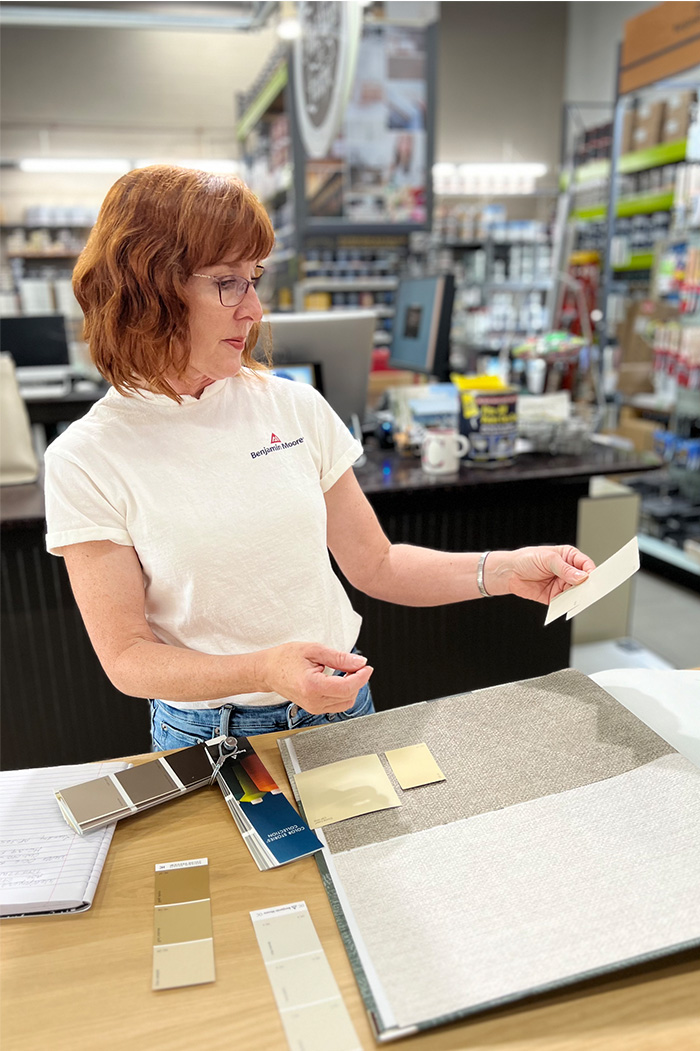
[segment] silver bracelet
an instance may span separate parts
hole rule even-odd
[[[484,569],[487,556],[491,553],[489,549],[482,553],[479,560],[477,570],[477,584],[480,594],[484,597],[491,597],[487,591],[484,584]]]

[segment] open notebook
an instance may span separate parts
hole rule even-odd
[[[88,764],[0,772],[0,916],[5,917],[83,911],[91,906],[114,830],[114,823],[81,838],[67,826],[56,803],[55,789],[128,768],[129,764],[121,762],[103,762]]]

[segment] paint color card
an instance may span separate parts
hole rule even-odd
[[[315,828],[360,815],[400,806],[401,804],[378,756],[374,754],[345,759],[296,774],[296,784],[309,826]]]
[[[102,827],[120,818],[136,814],[147,808],[176,798],[183,794],[210,784],[219,742],[223,738],[215,738],[210,742],[184,749],[167,758],[158,757],[124,771],[125,777],[115,775],[56,790],[54,793],[64,818],[72,828],[80,834]]]
[[[127,770],[114,776],[135,806],[172,794],[180,789],[160,762],[151,761],[140,765],[136,765]]]
[[[154,927],[154,945],[168,944],[192,941],[213,937],[210,900],[206,899],[178,905],[166,905],[155,908]]]
[[[69,808],[76,821],[81,824],[108,817],[112,820],[130,813],[130,809],[109,775],[60,790],[60,798]]]
[[[582,584],[568,589],[550,601],[545,621],[545,626],[565,614],[570,619],[599,600],[622,584],[640,568],[640,562],[637,538],[635,537],[594,570]]]
[[[188,787],[211,778],[212,767],[206,748],[202,745],[183,749],[161,758],[161,762],[169,767],[184,786]]]
[[[209,884],[208,859],[195,859],[187,861],[155,865],[154,943],[152,989],[158,990],[211,982],[215,981],[215,970]]]
[[[408,789],[445,780],[445,776],[440,769],[426,744],[420,744],[387,750],[385,754],[402,789]]]
[[[159,946],[154,946],[153,965],[153,983],[152,987],[154,991],[215,982],[215,969],[213,949],[213,940],[209,940]]]
[[[330,1033],[334,1051],[361,1051],[361,1045],[316,932],[305,902],[299,902],[250,913],[290,1049],[294,1051],[328,1051]]]
[[[208,863],[206,859],[156,866],[155,895],[155,905],[164,905],[185,903],[200,900],[209,899],[209,880]]]

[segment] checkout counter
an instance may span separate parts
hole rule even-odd
[[[115,690],[100,667],[83,626],[62,561],[46,554],[42,482],[2,489],[3,630],[2,635],[2,767],[6,769],[89,761],[106,756],[146,751],[150,748],[148,706]],[[455,476],[427,476],[417,460],[368,445],[364,464],[356,469],[358,479],[390,540],[456,551],[508,548],[543,543],[577,543],[578,500],[588,495],[591,478],[650,470],[650,456],[592,444],[579,456],[520,455],[512,465],[489,471],[463,465]],[[358,645],[375,667],[372,690],[377,711],[551,672],[569,665],[571,623],[563,618],[544,628],[544,606],[510,596],[432,608],[401,607],[375,600],[349,588],[352,603],[364,621]]]

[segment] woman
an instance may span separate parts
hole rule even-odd
[[[373,710],[368,684],[373,669],[353,650],[361,624],[330,564],[329,549],[348,581],[371,596],[407,605],[431,605],[509,593],[543,602],[586,577],[594,563],[572,547],[537,547],[485,555],[447,553],[389,543],[350,469],[362,450],[321,396],[310,387],[273,376],[251,358],[263,312],[254,287],[275,239],[268,217],[254,195],[241,183],[190,170],[156,165],[128,173],[111,188],[74,274],[74,289],[85,315],[85,334],[96,366],[113,387],[106,396],[50,446],[46,455],[47,548],[65,560],[76,599],[101,664],[114,685],[126,694],[151,699],[153,749],[180,747],[224,732],[251,734],[360,715]]]

